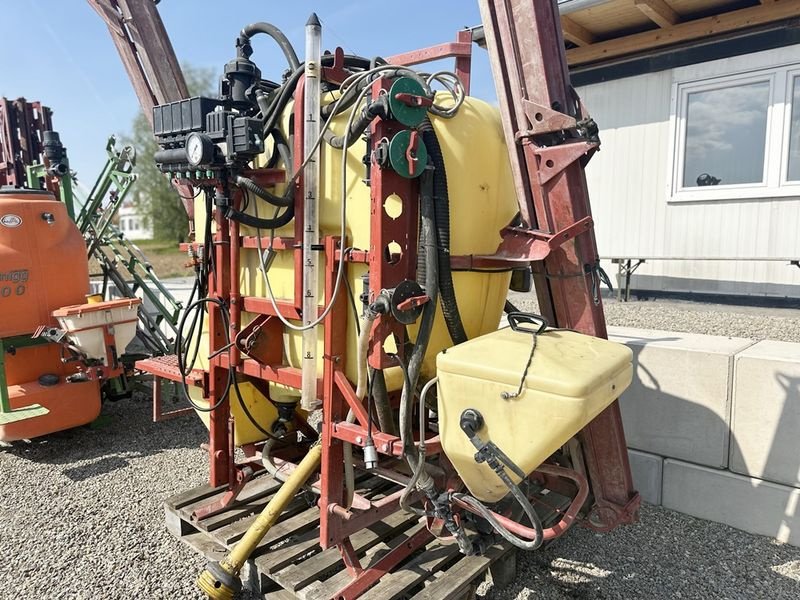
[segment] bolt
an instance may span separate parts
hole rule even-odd
[[[363,440],[361,436],[357,436],[355,439],[356,443],[358,444],[362,444]]]
[[[384,443],[381,447],[381,451],[386,452],[388,452],[389,448],[388,444]]]

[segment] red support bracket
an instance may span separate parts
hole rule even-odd
[[[535,135],[573,129],[577,126],[577,122],[575,118],[559,111],[553,109],[546,105],[536,103],[526,99],[522,99],[522,105],[523,109],[530,123],[530,129],[517,132],[515,139],[519,142],[525,138]]]
[[[538,159],[538,174],[539,182],[544,185],[561,173],[574,162],[584,156],[588,155],[599,147],[599,143],[584,141],[563,144],[555,146],[533,148],[532,146],[526,145],[526,152],[532,151]]]
[[[484,260],[489,259],[498,259],[523,263],[543,260],[549,256],[551,252],[577,236],[591,230],[594,224],[591,216],[586,216],[553,234],[541,231],[516,227],[506,227],[501,232],[503,239],[494,256],[477,257]]]
[[[417,550],[423,547],[434,538],[423,524],[413,535],[385,555],[374,565],[357,576],[348,584],[332,596],[340,600],[351,600],[359,597],[382,577],[388,573],[401,562]]]

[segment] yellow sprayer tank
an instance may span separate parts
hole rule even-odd
[[[531,353],[533,334],[505,328],[448,349],[437,356],[439,427],[443,449],[472,495],[484,502],[498,502],[508,493],[508,488],[486,463],[477,463],[474,458],[476,449],[460,426],[461,415],[467,409],[477,410],[483,418],[484,425],[478,433],[483,440],[492,440],[525,474],[530,474],[563,444],[597,416],[630,385],[632,377],[632,351],[624,345],[566,330],[550,330],[536,336],[536,346],[520,396],[515,396]]]
[[[498,109],[469,96],[452,119],[430,117],[441,147],[447,172],[451,227],[451,255],[494,254],[501,240],[500,230],[515,217],[517,206]],[[511,273],[454,272],[453,277],[459,309],[467,336],[476,337],[496,329],[501,318]],[[363,143],[351,145],[347,155],[348,199],[346,225],[348,246],[361,249],[370,248],[370,188],[364,184]],[[340,235],[342,151],[323,143],[321,149],[320,214],[321,236]],[[293,250],[279,251],[269,270],[270,284],[277,300],[293,300],[295,279]],[[256,249],[242,249],[240,279],[242,295],[268,297]],[[435,376],[435,354],[453,345],[439,307],[422,372],[422,381]],[[260,392],[251,385],[240,386],[255,419],[262,423],[271,423],[276,417],[273,404],[261,400]],[[237,402],[233,400],[231,407],[236,426],[236,444],[242,444],[264,439],[241,412]],[[285,329],[284,340],[288,363],[296,368],[301,365],[302,334]],[[362,287],[361,276],[367,272],[367,265],[348,263],[346,275],[357,302]],[[274,400],[296,400],[300,391],[270,383],[270,394]],[[347,357],[356,357],[356,332],[352,312],[348,310]],[[205,214],[204,199],[195,200],[195,231],[204,232]],[[387,386],[390,390],[402,387],[402,376],[398,368],[386,369]],[[419,200],[414,197],[388,200],[392,211]],[[333,121],[332,129],[337,136],[343,132],[347,114],[342,114]],[[318,373],[322,373],[323,326],[319,327]],[[356,364],[348,359],[345,371],[351,381],[356,381]],[[275,236],[294,236],[294,222],[275,232]],[[327,304],[322,285],[324,278],[320,276],[319,305]],[[198,390],[192,390],[192,397],[199,405],[206,405]],[[286,108],[283,122],[286,129],[293,107],[291,103]],[[272,217],[270,210],[262,202],[259,217]],[[255,236],[255,229],[242,225],[241,235]],[[246,326],[256,315],[242,313],[242,327]],[[201,348],[209,347],[205,328],[200,340]],[[202,352],[195,368],[208,368]],[[252,201],[245,212],[253,215],[256,202]],[[284,187],[280,184],[272,191],[282,194]],[[416,326],[410,326],[410,336],[416,336]],[[208,413],[200,413],[201,417],[208,423]],[[260,235],[268,236],[270,232],[262,230]]]

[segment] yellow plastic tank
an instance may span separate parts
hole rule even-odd
[[[520,396],[505,399],[503,393],[517,393],[531,350],[534,335],[504,328],[451,348],[437,356],[439,428],[443,449],[472,495],[485,502],[498,502],[509,490],[489,466],[474,460],[476,449],[460,426],[461,415],[467,409],[477,410],[483,417],[484,425],[478,433],[483,441],[492,440],[525,474],[530,474],[552,454],[599,414],[630,385],[632,377],[632,351],[624,345],[570,331],[550,330],[537,336],[535,352]],[[520,479],[507,471],[516,482]]]
[[[451,255],[492,254],[501,242],[500,231],[518,212],[498,109],[480,100],[468,97],[452,119],[431,117],[443,154],[447,172],[451,222]],[[510,278],[510,273],[453,272],[453,277],[460,313],[468,336],[475,337],[496,329],[501,317]],[[363,143],[357,142],[347,152],[348,201],[346,223],[347,245],[358,249],[370,249],[370,188],[364,184]],[[340,234],[342,151],[323,143],[321,147],[320,216],[321,236]],[[292,300],[294,292],[294,260],[292,251],[279,251],[269,270],[269,280],[277,300]],[[267,297],[267,290],[259,266],[258,250],[242,249],[240,282],[242,295]],[[435,375],[435,354],[453,345],[439,308],[422,373],[423,380]],[[347,310],[347,347],[345,371],[350,381],[355,381],[356,330],[352,310]],[[298,368],[301,363],[302,334],[286,330],[284,339],[288,364]],[[360,313],[361,276],[368,270],[365,264],[348,264],[346,274]],[[273,398],[288,400],[299,396],[298,390],[272,385],[269,390]],[[203,233],[205,225],[204,199],[195,200],[195,231]],[[395,390],[403,384],[399,368],[387,369],[387,387]],[[259,202],[259,217],[272,217],[275,210],[252,197],[247,213],[255,214],[254,205]],[[338,135],[342,133],[348,116],[346,111],[333,122],[331,129]],[[419,201],[415,198],[390,199],[391,211],[402,210],[406,203]],[[318,373],[323,373],[321,363],[324,328],[319,326]],[[275,232],[275,236],[294,236],[294,222]],[[237,430],[247,419],[238,412],[235,400],[232,404]],[[327,304],[323,287],[324,277],[320,276],[319,305]],[[285,112],[283,121],[285,131],[294,106],[290,103]],[[242,226],[241,235],[256,236],[256,229]],[[256,315],[242,313],[243,327]],[[273,188],[274,193],[283,193],[284,185]],[[254,402],[259,407],[269,406],[268,402]],[[250,439],[252,435],[239,435],[239,440]],[[416,328],[411,326],[409,335],[415,336]],[[197,367],[208,368],[205,359]],[[193,390],[197,400],[201,401],[198,390]],[[269,236],[269,231],[261,231],[261,236]],[[208,348],[204,335],[203,347]],[[261,393],[253,389],[256,398]],[[270,420],[258,421],[268,425]],[[348,293],[343,285],[341,293]]]

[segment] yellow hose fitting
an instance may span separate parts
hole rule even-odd
[[[311,447],[308,453],[289,476],[242,538],[222,561],[209,563],[197,580],[198,587],[212,600],[232,600],[234,596],[241,588],[241,583],[238,577],[243,565],[300,489],[317,469],[320,463],[322,449],[319,444]]]

